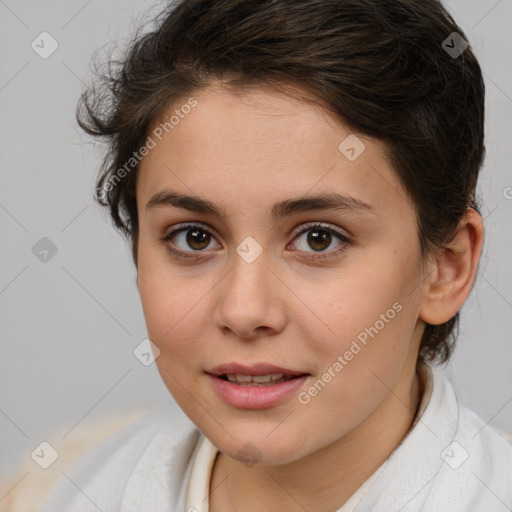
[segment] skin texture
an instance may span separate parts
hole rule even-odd
[[[137,282],[150,338],[161,352],[156,362],[163,381],[183,411],[221,451],[215,463],[210,488],[210,511],[337,510],[395,449],[409,429],[422,394],[416,372],[417,353],[425,321],[442,324],[457,312],[471,290],[483,240],[481,217],[469,209],[448,249],[425,261],[421,258],[414,207],[393,171],[381,142],[359,134],[367,149],[352,163],[337,148],[352,131],[320,108],[266,88],[233,94],[214,81],[208,88],[193,95],[198,105],[150,151],[141,163],[137,184],[139,224],[138,269]],[[310,374],[301,391],[306,391],[347,351],[358,334],[373,325],[397,302],[402,308],[307,405],[299,402],[297,394],[273,407],[256,410],[234,408],[220,400],[205,372],[222,363],[267,362]],[[297,213],[275,222],[270,215],[274,202],[332,191],[365,201],[373,207],[373,212],[315,211]],[[169,206],[146,209],[150,197],[165,189],[209,200],[225,212],[226,220]],[[208,234],[200,252],[186,242],[187,230],[164,243],[159,240],[186,222],[197,224]],[[322,222],[345,235],[351,242],[340,242],[335,235],[316,246],[308,242],[308,235],[326,228],[312,228],[300,234],[307,222]],[[264,250],[256,260],[248,264],[235,250],[248,237],[253,237]],[[248,442],[258,448],[260,459],[252,466],[240,461],[239,452]],[[170,252],[170,246],[198,259],[181,259]],[[154,122],[154,127],[170,116],[175,106]],[[312,256],[331,256],[311,261]]]

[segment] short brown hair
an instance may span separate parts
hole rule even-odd
[[[120,180],[116,174],[145,142],[152,121],[169,107],[193,92],[205,89],[213,79],[219,79],[234,90],[267,85],[316,103],[328,109],[353,130],[384,141],[397,176],[416,206],[419,238],[423,256],[442,247],[450,238],[468,206],[478,210],[474,192],[484,155],[484,86],[481,69],[470,47],[456,54],[446,51],[468,40],[439,0],[225,0],[179,0],[169,4],[154,20],[155,26],[148,32],[134,36],[121,60],[109,59],[107,67],[83,94],[77,108],[77,121],[88,134],[108,140],[109,149],[98,178],[96,200],[109,210],[115,226],[131,241],[133,259],[137,266],[138,221],[135,191],[137,164]],[[458,314],[442,325],[425,325],[418,360],[446,362],[452,354],[459,318]],[[105,189],[115,176],[118,182]]]

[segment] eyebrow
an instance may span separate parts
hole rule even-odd
[[[321,194],[284,200],[273,205],[271,212],[273,220],[277,221],[285,217],[296,213],[320,210],[335,210],[353,213],[375,213],[375,208],[369,204],[359,199],[350,196],[333,193]],[[184,209],[196,213],[214,215],[226,223],[226,216],[225,211],[209,201],[197,196],[185,195],[169,190],[164,190],[153,195],[146,205],[147,210],[168,206]]]

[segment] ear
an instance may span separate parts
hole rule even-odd
[[[451,240],[439,253],[432,267],[426,283],[425,295],[420,309],[419,316],[424,322],[434,325],[439,325],[448,321],[458,312],[470,294],[475,278],[484,240],[484,233],[483,218],[473,209],[469,207],[460,222]]]

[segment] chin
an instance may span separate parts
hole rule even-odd
[[[221,452],[233,460],[246,464],[250,466],[256,465],[282,465],[294,462],[304,456],[298,442],[294,442],[292,437],[288,435],[271,439],[259,429],[254,429],[253,433],[248,432],[247,435],[241,435],[239,430],[237,430],[237,435],[233,438],[227,435],[221,438],[208,436]]]

